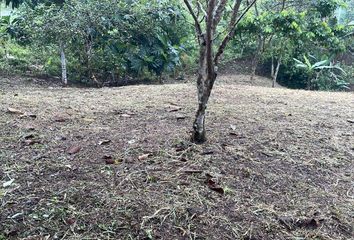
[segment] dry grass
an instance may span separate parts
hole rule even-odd
[[[195,109],[195,87],[190,84],[155,86],[137,86],[107,89],[84,89],[39,87],[35,84],[21,84],[23,80],[2,79],[0,97],[0,180],[2,184],[14,178],[14,183],[6,187],[0,186],[0,239],[209,239],[354,239],[354,128],[351,122],[354,118],[354,99],[352,93],[332,93],[297,91],[226,84],[217,85],[210,104],[207,121],[209,140],[204,146],[192,145],[188,140],[189,132]],[[9,107],[34,114],[36,118],[11,114],[5,111]],[[223,194],[210,190],[208,180],[223,188]],[[78,145],[82,150],[70,155],[67,150]],[[110,141],[100,145],[104,139]]]

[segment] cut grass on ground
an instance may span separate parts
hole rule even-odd
[[[19,239],[142,239],[353,239],[354,207],[354,101],[353,93],[324,93],[223,84],[218,85],[213,93],[207,118],[208,142],[204,145],[193,145],[187,140],[194,114],[196,89],[192,84],[177,84],[158,86],[137,86],[107,89],[92,89],[54,88],[0,84],[0,166],[0,238]],[[25,114],[7,112],[8,108],[17,109]]]

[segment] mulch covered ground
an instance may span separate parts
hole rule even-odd
[[[237,85],[229,82],[217,85],[210,103],[207,119],[208,141],[205,145],[193,145],[188,138],[196,104],[196,90],[193,84],[177,84],[154,86],[135,86],[118,88],[86,89],[43,86],[21,79],[0,79],[0,239],[329,239],[354,239],[354,95],[350,93],[330,93],[299,91]]]

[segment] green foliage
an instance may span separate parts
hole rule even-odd
[[[198,51],[191,18],[180,1],[156,0],[152,1],[144,0],[73,0],[69,1],[55,0],[26,0],[13,16],[2,19],[0,26],[1,38],[1,52],[0,67],[3,72],[20,71],[30,71],[59,77],[61,69],[59,51],[62,46],[67,58],[69,80],[90,83],[99,81],[99,85],[110,84],[117,84],[121,81],[133,78],[150,78],[159,79],[164,75],[176,72],[181,69],[190,69],[197,65]],[[269,69],[271,60],[275,62],[282,61],[278,79],[281,84],[289,87],[304,88],[308,87],[309,74],[317,80],[314,89],[329,89],[337,88],[331,83],[339,83],[338,88],[342,88],[341,80],[348,82],[348,76],[342,74],[338,77],[339,69],[309,69],[318,61],[308,57],[310,52],[320,60],[324,56],[335,56],[349,50],[353,43],[354,25],[344,25],[350,23],[354,9],[353,1],[328,0],[284,1],[261,0],[237,27],[235,37],[223,56],[226,61],[238,57],[253,57],[261,44],[260,58]],[[218,27],[218,32],[223,33],[228,29],[227,17],[231,14],[231,7],[227,5],[226,14]],[[307,67],[301,68],[293,59],[299,59]],[[224,34],[218,34],[214,41],[220,42]],[[14,1],[14,6],[18,7],[22,1]],[[317,72],[322,72],[316,79]],[[9,38],[16,39],[17,44]],[[307,59],[302,60],[304,55]]]
[[[311,63],[310,59],[304,55],[304,62],[294,58],[296,68],[302,69],[307,77],[307,89],[330,90],[340,90],[348,88],[348,83],[341,77],[346,75],[345,71],[338,65],[333,65],[330,57],[323,60],[319,61],[313,56],[310,56],[313,60],[318,62]]]
[[[234,42],[234,46],[242,46],[242,51],[235,47],[235,51],[240,52],[244,55],[254,56],[259,41],[262,41],[261,57],[270,70],[272,59],[276,62],[281,61],[281,66],[279,76],[279,82],[288,87],[307,88],[307,73],[297,68],[293,60],[295,58],[302,58],[303,55],[308,55],[310,48],[312,53],[318,56],[334,56],[349,50],[352,43],[350,36],[353,31],[353,27],[342,25],[338,23],[335,13],[336,9],[343,6],[341,1],[332,0],[310,1],[292,1],[292,3],[285,2],[282,8],[282,1],[270,1],[266,0],[257,6],[257,11],[249,14],[245,20],[238,27],[237,32],[239,32],[238,37]]]
[[[33,6],[26,4],[22,5],[18,12],[19,18],[16,24],[16,29],[23,31],[22,40],[39,49],[51,49],[47,53],[47,59],[37,56],[43,61],[44,69],[50,74],[58,74],[60,69],[60,62],[54,58],[59,58],[58,54],[60,46],[65,46],[65,52],[67,56],[70,79],[89,83],[98,80],[102,83],[116,81],[129,75],[142,77],[153,74],[159,77],[165,72],[173,72],[181,63],[180,56],[185,50],[184,44],[188,42],[187,37],[192,30],[185,27],[182,22],[183,16],[181,7],[177,4],[173,4],[169,1],[136,1],[132,2],[115,0],[92,1],[84,0],[73,0],[62,5],[44,4]]]
[[[318,0],[313,2],[313,4],[316,11],[320,16],[322,18],[331,17],[336,9],[338,8],[340,2],[337,0]]]

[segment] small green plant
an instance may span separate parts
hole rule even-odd
[[[333,64],[330,57],[324,60],[318,61],[313,55],[308,55],[317,62],[311,63],[310,59],[304,55],[304,61],[301,61],[295,58],[293,59],[296,63],[296,67],[303,70],[307,76],[307,89],[316,90],[314,89],[325,90],[336,90],[346,88],[348,84],[343,80],[341,76],[346,74],[344,70],[337,64]]]

